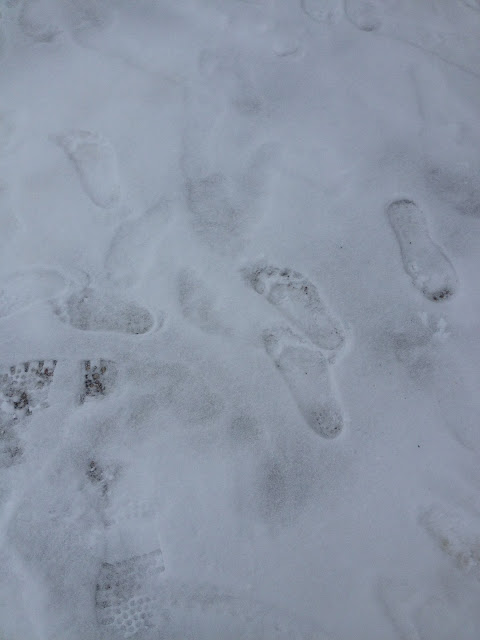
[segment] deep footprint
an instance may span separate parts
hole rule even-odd
[[[53,136],[53,140],[64,150],[73,164],[86,193],[97,206],[107,209],[118,206],[121,196],[121,189],[115,149],[105,137],[99,134],[86,131],[77,130],[70,133]]]
[[[54,311],[63,322],[81,330],[92,331],[104,331],[139,335],[144,334],[152,330],[155,324],[154,317],[147,309],[129,301],[125,301],[108,294],[87,287],[79,293],[73,294],[63,302],[54,302]]]
[[[440,248],[432,239],[429,233],[425,214],[413,201],[405,199],[393,202],[387,208],[387,215],[398,241],[405,271],[410,277],[415,287],[421,291],[425,297],[433,301],[439,301],[448,299],[456,292],[458,279],[455,270],[450,261]]]
[[[47,361],[31,361],[9,367],[7,371],[0,374],[0,468],[6,468],[20,461],[23,453],[21,438],[17,429],[24,424],[24,420],[33,414],[36,410],[48,407],[48,398],[49,390],[57,362],[55,359]]]
[[[341,432],[344,425],[344,420],[341,409],[333,391],[328,362],[323,353],[308,346],[300,337],[285,329],[273,329],[265,332],[263,337],[266,350],[268,354],[273,360],[286,382],[290,390],[299,410],[308,424],[314,432],[325,438],[336,438]]]
[[[345,339],[343,330],[339,321],[332,316],[314,284],[301,274],[288,268],[282,269],[263,264],[259,264],[245,270],[244,274],[247,281],[257,293],[262,295],[283,314],[283,316],[304,333],[314,344],[323,349],[333,350],[341,347]]]
[[[117,370],[114,362],[101,359],[97,361],[86,360],[81,363],[83,378],[83,388],[81,393],[80,402],[83,403],[88,399],[93,398],[101,398],[107,395],[112,391],[117,375]]]

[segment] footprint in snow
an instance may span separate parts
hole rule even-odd
[[[343,345],[345,338],[344,332],[339,320],[334,317],[321,297],[316,286],[307,278],[300,273],[288,268],[280,269],[261,262],[243,270],[245,279],[255,291],[263,296],[281,312],[283,316],[300,330],[317,346],[323,349],[330,350],[338,349]]]
[[[0,468],[7,468],[21,460],[23,453],[23,447],[21,443],[21,431],[26,425],[30,416],[36,411],[49,406],[48,399],[50,387],[57,363],[56,359],[55,360],[29,361],[5,368],[0,374]]]
[[[120,299],[108,293],[88,287],[77,293],[73,293],[65,299],[53,301],[53,307],[54,311],[61,321],[77,329],[88,331],[104,331],[138,335],[150,332],[163,324],[163,316],[159,316],[156,320],[149,310],[133,302]]]
[[[450,261],[441,249],[432,239],[428,230],[427,219],[423,211],[412,200],[403,199],[391,203],[387,208],[387,215],[398,242],[405,271],[410,277],[414,286],[422,292],[424,296],[433,301],[439,301],[446,300],[454,294],[458,284],[456,272]]]
[[[272,329],[264,332],[264,339],[265,349],[274,362],[284,379],[300,412],[313,431],[325,438],[336,438],[341,432],[344,425],[344,420],[341,407],[336,397],[330,373],[330,366],[323,352],[311,347],[308,343],[288,329]]]
[[[139,218],[128,220],[119,226],[111,242],[106,258],[105,265],[110,278],[115,282],[126,286],[130,286],[147,273],[148,269],[154,261],[159,241],[171,217],[170,211],[166,202],[160,201],[151,207]]]
[[[69,133],[52,136],[52,140],[62,148],[73,164],[85,192],[95,205],[105,209],[110,209],[117,206],[121,199],[121,191],[116,152],[112,144],[101,134],[88,131],[76,130]]]
[[[300,0],[302,10],[308,17],[316,22],[323,24],[330,24],[338,22],[341,18],[343,14],[341,0]]]

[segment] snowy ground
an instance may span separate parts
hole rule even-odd
[[[480,151],[480,0],[4,0],[0,10],[0,56],[0,640],[278,640],[477,640],[480,636],[480,363]]]

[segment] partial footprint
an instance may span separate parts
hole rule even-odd
[[[222,322],[219,312],[217,308],[215,295],[208,288],[204,282],[191,270],[185,269],[179,274],[178,281],[178,291],[180,306],[184,317],[191,323],[207,333],[227,334],[229,332]]]
[[[108,495],[109,503],[105,512],[105,555],[97,581],[95,598],[97,617],[100,624],[120,633],[126,638],[150,627],[155,607],[154,599],[163,581],[164,562],[159,537],[156,509],[147,501],[134,500],[125,502],[123,497],[126,486],[120,493],[118,502],[111,491]],[[123,477],[124,482],[129,482]]]
[[[236,251],[243,246],[248,231],[257,218],[260,217],[263,201],[270,192],[269,184],[272,179],[275,153],[279,151],[276,144],[265,143],[250,154],[245,165],[231,175],[227,175],[220,171],[214,171],[203,177],[196,176],[191,173],[186,173],[186,191],[188,207],[192,215],[193,228],[199,236],[211,249],[222,253]],[[207,158],[203,166],[209,167],[210,162]]]
[[[341,19],[343,12],[341,4],[341,0],[300,0],[302,9],[305,14],[316,22],[330,24],[334,23]]]
[[[428,229],[426,216],[420,208],[413,201],[405,199],[393,202],[387,208],[387,215],[398,241],[405,271],[410,277],[414,285],[418,289],[429,299],[433,301],[445,300],[453,295],[457,288],[457,276],[455,270],[450,261],[440,248],[432,239]]]
[[[159,317],[156,322],[151,312],[133,302],[122,300],[110,294],[90,288],[85,288],[81,292],[72,294],[65,301],[55,301],[53,305],[54,311],[63,322],[81,330],[92,331],[106,331],[139,335],[147,333],[163,324],[163,317]]]
[[[87,400],[93,398],[101,398],[109,394],[114,387],[117,376],[117,369],[114,362],[101,359],[97,361],[86,360],[81,363],[82,373],[84,377],[82,387],[83,387],[80,398],[80,402],[83,403]]]
[[[427,170],[426,175],[426,185],[433,193],[439,196],[452,207],[462,214],[480,218],[480,180],[476,171],[459,166],[459,167],[430,166]]]
[[[22,455],[21,434],[18,433],[18,428],[23,424],[23,420],[39,409],[48,407],[48,395],[57,362],[55,359],[49,361],[30,361],[10,367],[0,375],[0,468],[8,467],[19,461]]]
[[[17,272],[8,277],[0,283],[0,318],[8,316],[15,313],[32,304],[44,300],[48,300],[53,298],[65,291],[67,287],[67,281],[59,272],[53,269],[39,267]]]
[[[161,201],[150,208],[139,218],[127,221],[120,226],[113,237],[106,259],[106,268],[111,279],[120,284],[127,286],[133,285],[136,281],[144,276],[154,260],[159,241],[171,215],[170,211],[166,202]]]
[[[458,508],[447,508],[439,506],[432,506],[420,517],[420,522],[442,550],[454,560],[457,567],[467,573],[472,573],[480,581],[480,516]]]
[[[61,29],[58,24],[59,12],[54,3],[37,0],[25,0],[20,10],[18,21],[23,32],[37,42],[41,42],[46,43],[51,42],[61,33]]]
[[[283,316],[303,332],[314,344],[323,349],[331,350],[340,348],[346,339],[340,322],[331,313],[319,293],[315,285],[302,274],[288,268],[280,269],[261,262],[243,270],[244,277],[256,292],[262,295],[283,314]]]
[[[478,626],[480,619],[478,612],[478,594],[471,593],[471,584],[462,590],[456,582],[453,588],[444,590],[440,587],[437,593],[431,594],[423,592],[416,581],[382,579],[379,583],[378,593],[380,601],[396,632],[396,637],[406,640],[450,640],[457,637],[463,640],[476,640],[478,636]]]
[[[243,594],[234,594],[214,585],[202,584],[184,584],[171,580],[166,580],[156,595],[154,606],[155,615],[151,622],[161,631],[161,637],[188,640],[326,640],[328,636],[315,623],[291,614],[283,608],[271,605]]]
[[[51,137],[67,154],[74,166],[85,192],[97,206],[107,209],[117,206],[121,198],[121,188],[118,170],[116,153],[114,147],[103,135],[88,131],[77,130]]]
[[[462,0],[463,3],[467,6],[478,11],[480,11],[480,0]]]
[[[179,363],[156,363],[155,365],[141,364],[133,365],[128,374],[131,379],[136,379],[145,393],[152,393],[156,403],[167,409],[180,419],[189,424],[204,423],[218,417],[224,409],[224,403],[220,396],[211,390],[200,373]]]
[[[375,32],[390,39],[399,41],[436,56],[441,60],[477,77],[480,60],[478,45],[478,26],[474,20],[470,26],[460,11],[455,12],[454,3],[420,3],[414,0],[344,0],[345,15],[356,28],[366,32]],[[465,0],[473,9],[478,0]]]
[[[322,352],[312,347],[301,338],[288,329],[274,329],[264,332],[264,342],[267,353],[273,360],[282,375],[290,390],[300,412],[313,431],[325,438],[336,438],[341,432],[344,425],[344,420],[341,409],[333,388],[330,372],[330,365]]]
[[[355,26],[361,30],[369,32],[378,30],[382,26],[384,17],[384,9],[392,0],[385,0],[381,3],[376,0],[344,0],[344,8],[347,19]]]
[[[437,357],[441,352],[442,347],[450,336],[446,320],[442,317],[438,318],[424,312],[399,322],[399,326],[390,333],[390,338],[393,344],[395,356],[407,369],[411,376],[425,380],[427,375],[432,373],[433,368],[437,361]]]

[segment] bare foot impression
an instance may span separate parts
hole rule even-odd
[[[329,24],[337,22],[342,16],[343,12],[341,2],[341,0],[300,0],[302,11],[310,18],[316,22]]]
[[[103,135],[88,131],[76,130],[69,133],[58,135],[51,137],[66,153],[74,166],[85,192],[96,205],[105,209],[109,209],[118,205],[121,198],[121,188],[118,170],[116,153],[114,147]]]
[[[311,281],[301,274],[288,268],[282,269],[261,263],[244,270],[245,279],[256,292],[262,295],[281,312],[283,316],[298,328],[317,346],[323,349],[332,350],[340,348],[346,339],[340,322],[331,313],[326,304],[322,299],[316,287]]]
[[[311,347],[301,338],[288,329],[274,329],[265,331],[263,337],[266,350],[279,370],[288,386],[300,412],[313,431],[325,438],[335,438],[342,432],[344,421],[341,408],[334,392],[327,359],[321,351]]]
[[[446,508],[435,505],[426,510],[420,518],[420,522],[436,543],[440,549],[452,558],[458,568],[466,573],[472,573],[480,581],[480,516],[457,508]]]
[[[441,249],[432,239],[428,229],[426,216],[416,203],[407,199],[392,202],[387,208],[387,215],[397,239],[400,249],[405,271],[410,277],[415,287],[421,291],[425,297],[433,301],[446,300],[454,294],[457,288],[457,276],[455,270],[450,261]]]
[[[140,306],[133,302],[123,300],[109,294],[90,288],[85,288],[81,292],[72,294],[64,302],[56,301],[53,306],[56,314],[62,322],[81,330],[92,331],[104,331],[139,335],[149,332],[163,323],[163,317],[156,323],[152,314],[145,308]]]

